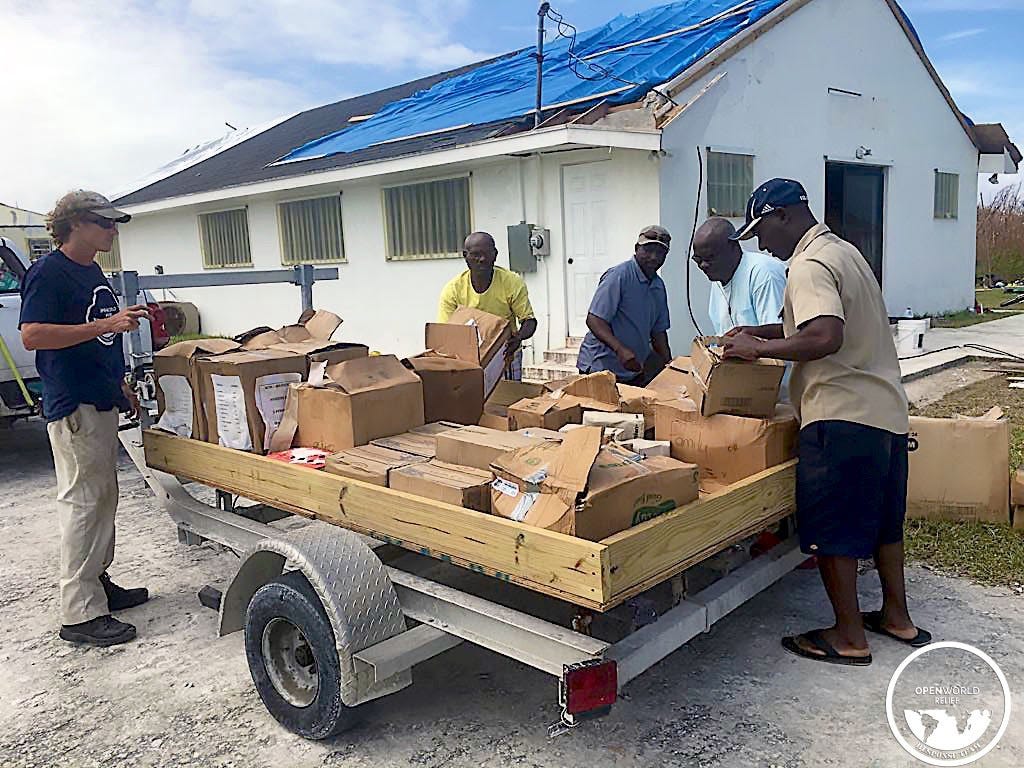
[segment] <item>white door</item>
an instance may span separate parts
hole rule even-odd
[[[563,203],[564,209],[568,323],[570,335],[581,336],[587,332],[586,321],[589,306],[601,274],[616,263],[608,245],[607,222],[609,203],[609,178],[608,163],[597,162],[563,167]]]

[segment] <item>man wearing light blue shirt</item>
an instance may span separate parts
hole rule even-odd
[[[742,251],[738,242],[729,239],[735,234],[735,228],[727,219],[715,217],[705,222],[696,232],[693,244],[693,260],[711,282],[709,313],[714,336],[722,336],[735,327],[770,325],[779,323],[783,305],[786,282],[786,267],[781,261],[765,254]],[[780,393],[781,400],[787,400],[789,366]]]
[[[709,304],[709,312],[714,335],[721,336],[736,327],[774,324],[778,322],[783,305],[786,280],[786,268],[782,262],[765,254],[742,251],[738,242],[729,240],[736,230],[727,219],[715,217],[708,220],[697,230],[693,245],[693,260],[712,283]]]

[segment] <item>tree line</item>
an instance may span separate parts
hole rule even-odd
[[[1001,189],[988,204],[981,203],[978,208],[976,273],[981,284],[990,285],[997,281],[1008,282],[1024,278],[1024,188],[1019,184]]]

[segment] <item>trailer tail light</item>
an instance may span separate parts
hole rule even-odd
[[[562,684],[564,712],[570,716],[589,715],[593,716],[604,714],[617,700],[617,666],[615,661],[594,660],[565,667]]]

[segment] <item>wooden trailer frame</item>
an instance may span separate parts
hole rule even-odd
[[[144,430],[143,443],[146,462],[149,467],[303,516],[321,520],[602,613],[616,606],[791,514],[795,506],[795,460],[775,467],[596,543],[467,509],[323,472],[152,430]]]

